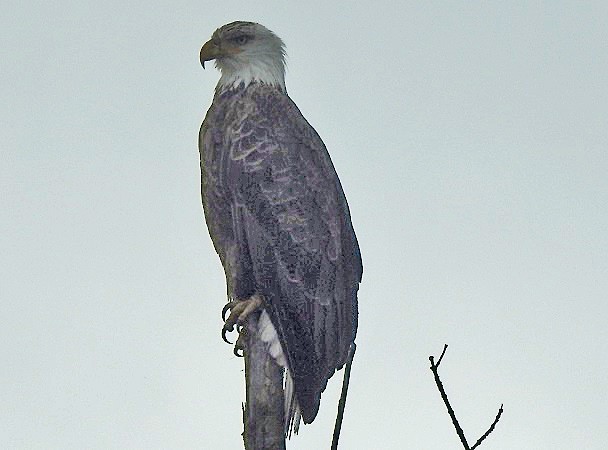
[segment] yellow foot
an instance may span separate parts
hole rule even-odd
[[[260,309],[263,304],[262,297],[256,294],[247,299],[241,300],[235,300],[226,304],[222,310],[222,318],[225,322],[222,328],[222,339],[227,343],[232,344],[226,337],[226,333],[234,330],[235,324],[239,333],[239,337],[236,342],[234,350],[234,354],[238,356],[244,356],[238,353],[239,350],[244,351],[244,340],[242,337],[242,328],[248,316],[252,313]],[[230,310],[230,313],[227,319],[225,317],[228,310]]]

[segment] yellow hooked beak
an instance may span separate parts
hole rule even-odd
[[[205,43],[202,47],[200,51],[200,60],[201,64],[205,69],[205,61],[213,60],[222,55],[222,53],[217,43],[212,39]]]

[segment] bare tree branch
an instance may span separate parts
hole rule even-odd
[[[445,344],[438,362],[435,364],[433,355],[428,358],[431,364],[430,368],[433,373],[436,384],[447,409],[453,424],[465,450],[472,450],[478,447],[489,435],[493,431],[501,416],[503,411],[503,406],[502,404],[493,422],[490,427],[478,440],[472,447],[470,447],[464,434],[464,432],[457,419],[454,411],[450,403],[438,373],[439,366],[446,352],[448,345]]]
[[[460,439],[463,445],[466,450],[470,450],[470,448],[465,437],[464,432],[459,423],[457,419],[454,411],[450,404],[450,403],[438,373],[438,368],[441,361],[447,349],[447,344],[445,344],[443,351],[436,365],[434,362],[434,357],[430,355],[429,359],[431,364],[431,369],[433,373],[435,380],[437,386],[440,392],[442,398],[446,406],[451,419],[453,424]]]
[[[493,422],[487,431],[479,439],[471,448],[471,450],[473,450],[478,447],[485,438],[493,431],[501,416],[503,411],[503,405],[502,403],[497,414]]]
[[[341,395],[338,406],[338,412],[335,424],[331,448],[331,450],[337,450],[338,444],[346,401],[352,363],[356,349],[355,343],[353,342],[350,348],[346,363]]]

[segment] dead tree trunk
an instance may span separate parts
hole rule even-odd
[[[245,348],[244,352],[246,385],[246,402],[243,409],[244,430],[243,435],[245,450],[285,450],[284,422],[283,369],[277,365],[268,352],[258,333],[258,325],[259,313],[250,317],[245,326]]]

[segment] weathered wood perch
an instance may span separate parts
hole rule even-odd
[[[251,316],[247,321],[244,329],[245,337],[245,348],[244,353],[246,385],[246,402],[243,407],[243,419],[244,427],[243,436],[245,450],[285,450],[284,417],[283,369],[275,362],[268,352],[258,333],[258,327],[259,313]]]

